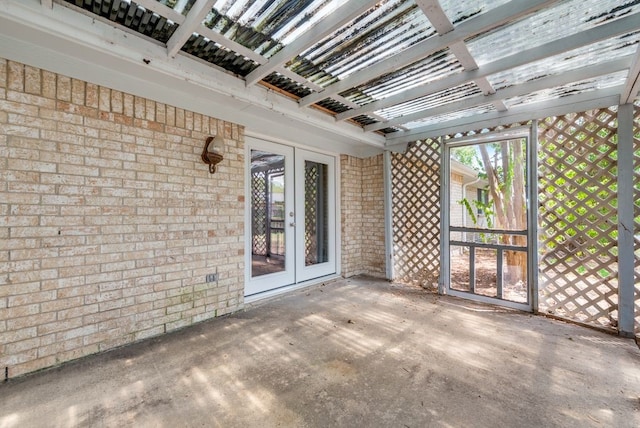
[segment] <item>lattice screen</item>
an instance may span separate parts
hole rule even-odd
[[[635,329],[636,335],[640,335],[640,103],[636,103],[634,114],[634,195],[634,253],[635,257],[634,270],[635,296]]]
[[[539,310],[585,323],[606,327],[617,327],[617,193],[616,109],[602,109],[548,118],[540,123],[538,160],[539,164]]]
[[[318,263],[317,244],[318,246],[317,225],[318,212],[317,208],[318,190],[319,165],[314,162],[305,162],[305,244],[305,261],[306,265]]]
[[[252,226],[252,254],[257,255],[267,255],[267,243],[266,239],[267,235],[267,191],[266,187],[267,171],[252,171],[251,188]]]
[[[440,265],[440,146],[437,140],[418,141],[404,154],[392,154],[392,180],[394,252],[394,279],[404,282],[417,283],[426,288],[437,288]]]

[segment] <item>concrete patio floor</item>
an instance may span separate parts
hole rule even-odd
[[[542,317],[430,294],[420,289],[367,278],[355,278],[299,291],[253,306],[244,312],[203,323],[188,329],[0,384],[0,427],[134,426],[171,427],[546,427],[640,427],[640,352],[634,341]]]

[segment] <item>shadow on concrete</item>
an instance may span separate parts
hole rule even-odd
[[[634,342],[581,327],[520,312],[427,293],[422,289],[369,278],[354,278],[300,291],[256,305],[246,311],[208,322],[180,331],[0,385],[0,428],[39,426],[219,426],[292,427],[365,426],[369,427],[588,426],[640,427],[640,353]]]

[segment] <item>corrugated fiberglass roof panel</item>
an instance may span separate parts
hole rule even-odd
[[[159,3],[171,8],[182,15],[186,16],[196,2],[198,0],[155,0]]]
[[[472,39],[467,42],[467,46],[479,66],[534,47],[593,28],[603,23],[618,19],[629,14],[640,11],[640,0],[613,1],[593,0],[568,0],[547,8],[513,23],[501,27],[495,30]]]
[[[135,32],[151,38],[162,43],[166,43],[177,28],[176,24],[157,14],[148,10],[132,1],[115,0],[110,2],[102,1],[65,0],[66,3],[76,6],[84,10],[92,13]]]
[[[218,0],[205,20],[205,25],[213,30],[267,58],[272,56],[297,37],[301,36],[312,26],[333,12],[348,0],[278,0],[274,1],[262,0]]]
[[[381,77],[344,93],[343,94],[347,99],[360,105],[364,105],[376,100],[387,98],[401,92],[406,91],[455,74],[463,71],[463,68],[455,56],[448,50],[444,50],[431,54],[426,58],[394,72]]]
[[[491,104],[485,104],[483,105],[474,107],[440,115],[428,117],[422,120],[407,123],[402,126],[408,129],[414,129],[440,123],[468,117],[477,116],[496,111],[495,107]]]
[[[248,74],[258,66],[258,64],[202,36],[197,34],[193,34],[184,45],[181,49],[184,52],[222,68],[227,71],[243,77]]]
[[[627,71],[621,71],[596,78],[583,80],[566,85],[564,85],[535,92],[524,96],[509,98],[504,101],[508,108],[518,105],[528,104],[552,100],[572,95],[575,95],[596,90],[619,86],[624,84],[626,80]]]
[[[509,2],[509,0],[440,0],[441,7],[451,22],[456,25],[474,16],[486,13],[504,4]]]
[[[388,120],[428,109],[442,106],[454,102],[463,100],[481,94],[482,92],[475,83],[471,82],[466,84],[451,88],[423,97],[374,112],[378,115]]]
[[[625,56],[634,54],[640,41],[640,33],[633,33],[623,36],[601,41],[594,44],[557,55],[496,74],[488,76],[488,80],[496,90],[530,81],[551,75],[555,75],[570,71],[584,66],[593,65],[611,61]]]
[[[376,6],[320,41],[299,55],[315,67],[341,79],[359,71],[373,64],[398,53],[434,35],[435,31],[421,9],[411,0],[387,0],[381,2]],[[291,70],[305,76],[309,76],[309,70],[297,61],[293,61],[289,66]]]

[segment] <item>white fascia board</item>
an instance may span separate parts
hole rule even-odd
[[[55,7],[51,10],[44,10],[38,1],[27,3],[5,0],[0,2],[0,56],[23,63],[139,96],[243,125],[252,130],[257,115],[270,119],[269,129],[260,130],[266,134],[286,123],[294,122],[327,141],[344,144],[344,153],[358,149],[359,144],[381,148],[385,140],[383,136],[364,132],[362,128],[346,123],[336,123],[331,115],[308,109],[302,112],[296,102],[260,86],[246,88],[243,80],[181,54],[168,59],[164,46],[133,35],[66,7]],[[259,109],[248,109],[256,105]]]
[[[452,31],[436,37],[432,37],[357,73],[351,75],[344,79],[326,87],[324,91],[308,95],[299,101],[301,107],[305,107],[336,94],[352,88],[415,62],[449,46],[475,35],[499,26],[509,21],[514,20],[557,2],[559,0],[513,0],[510,2],[496,8],[489,13],[481,14],[462,23]]]
[[[529,49],[486,64],[475,70],[468,70],[455,75],[422,85],[381,100],[375,101],[355,110],[349,110],[337,115],[336,120],[343,120],[370,112],[379,110],[436,93],[451,87],[459,86],[484,77],[570,51],[606,39],[637,30],[640,19],[639,13],[606,24]]]
[[[365,126],[365,131],[373,131],[387,127],[401,125],[429,117],[447,113],[453,111],[458,111],[514,97],[523,96],[542,90],[556,87],[628,69],[634,55],[628,56],[604,63],[587,66],[557,75],[553,75],[518,85],[511,86],[486,96],[478,95],[459,101],[405,115],[388,121]]]
[[[248,86],[256,83],[269,74],[282,66],[290,60],[344,25],[376,5],[379,0],[352,0],[341,6],[325,18],[316,23],[299,37],[279,51],[265,63],[247,75],[245,79]]]
[[[406,132],[393,133],[398,135],[388,135],[385,147],[389,149],[394,146],[440,136],[452,133],[464,132],[503,125],[507,125],[519,122],[600,108],[610,107],[619,104],[622,85],[619,86],[561,98],[555,100],[529,104],[525,106],[515,106],[506,112],[497,112],[459,119],[419,128]]]

